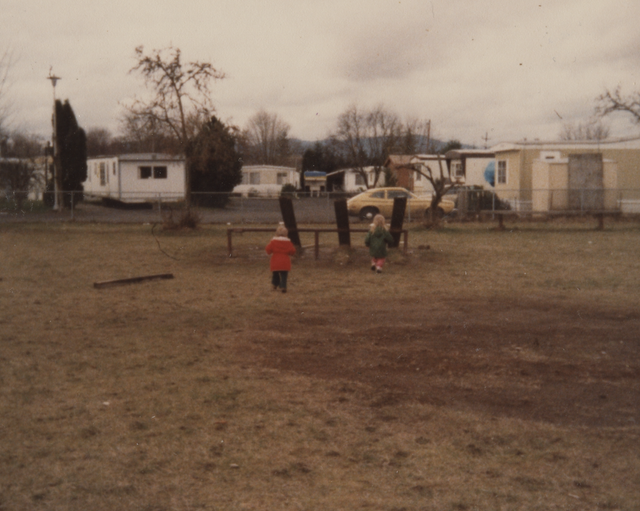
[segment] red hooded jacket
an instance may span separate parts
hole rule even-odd
[[[289,238],[283,237],[274,237],[266,247],[266,253],[271,255],[270,266],[270,271],[291,271],[291,263],[290,256],[295,254],[296,250]]]

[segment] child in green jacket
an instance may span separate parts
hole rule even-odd
[[[385,225],[385,220],[382,214],[377,214],[374,218],[369,231],[365,239],[365,244],[369,249],[370,255],[372,259],[371,264],[371,270],[381,274],[387,253],[387,245],[391,246],[395,242]]]

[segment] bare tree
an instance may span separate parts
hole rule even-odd
[[[114,140],[114,146],[120,152],[128,153],[143,152],[160,152],[172,154],[178,154],[182,152],[182,147],[179,139],[162,123],[156,118],[152,116],[148,116],[134,115],[128,112],[120,120],[120,129],[121,135]]]
[[[437,151],[431,138],[431,120],[423,120],[413,117],[406,119],[404,124],[401,142],[400,141],[402,154],[410,155],[423,153],[428,154]]]
[[[9,77],[9,73],[13,63],[12,56],[10,50],[5,50],[0,57],[0,137],[7,136],[7,124],[9,113],[9,104],[7,98],[7,94],[9,83],[8,79]]]
[[[215,110],[210,95],[209,85],[213,81],[225,78],[223,73],[217,70],[209,63],[196,61],[182,64],[180,49],[171,47],[164,50],[154,50],[149,54],[145,54],[143,45],[135,49],[137,63],[129,72],[140,72],[151,95],[145,99],[136,98],[127,108],[134,118],[142,119],[143,124],[152,120],[168,130],[179,142],[180,151],[184,153],[190,137],[197,133],[197,120],[208,120]],[[186,171],[186,203],[190,205],[191,193],[190,171]]]
[[[607,90],[601,95],[596,98],[596,115],[602,117],[615,112],[623,112],[631,115],[633,122],[640,125],[640,92],[636,91],[627,96],[622,95],[620,84],[613,91]]]
[[[375,184],[379,181],[380,176],[384,169],[384,165],[389,155],[395,152],[401,139],[401,135],[403,130],[402,124],[396,114],[387,110],[381,104],[369,112],[366,123],[368,132],[367,142],[369,158],[370,162],[374,168]]]
[[[603,123],[602,119],[598,118],[592,118],[585,122],[571,123],[565,123],[559,136],[560,140],[569,141],[600,140],[604,140],[608,138],[610,130],[608,126]]]
[[[346,109],[338,118],[337,129],[334,138],[341,150],[344,158],[355,171],[361,175],[366,186],[369,187],[368,177],[365,171],[368,161],[366,147],[366,139],[367,135],[366,122],[366,114],[360,111],[357,105],[353,104]]]
[[[343,157],[356,172],[361,175],[367,188],[377,186],[388,155],[398,148],[402,137],[403,126],[396,114],[387,110],[381,104],[368,112],[360,110],[357,105],[351,105],[338,118],[337,129],[333,137],[341,149]],[[374,181],[370,184],[366,170],[366,166],[374,166]]]
[[[245,161],[254,164],[281,165],[287,162],[291,153],[291,149],[288,134],[291,126],[274,113],[270,113],[261,109],[248,120],[241,134],[241,145]]]
[[[452,178],[451,169],[447,166],[443,155],[438,153],[437,162],[437,167],[432,164],[414,164],[414,170],[429,181],[432,186],[433,190],[431,202],[429,209],[429,216],[427,220],[428,225],[437,226],[442,215],[442,211],[439,207],[440,202],[446,193],[454,186],[461,183],[457,180]],[[445,151],[450,147],[460,147],[460,143],[456,141],[449,141],[444,147]],[[443,149],[442,153],[446,153]]]
[[[87,156],[90,157],[109,155],[112,151],[113,137],[110,131],[106,128],[94,127],[88,129],[86,136],[87,140]]]

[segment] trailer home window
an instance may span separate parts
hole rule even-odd
[[[139,178],[142,179],[147,179],[151,178],[152,174],[152,168],[149,166],[142,166],[140,167],[139,168]]]
[[[105,164],[104,162],[100,162],[99,166],[100,178],[100,185],[105,187],[106,183],[106,173]]]
[[[465,178],[462,162],[453,162],[452,167],[453,165],[453,174],[454,178],[459,179]]]
[[[507,164],[506,160],[501,160],[497,162],[498,166],[497,171],[497,180],[496,178],[497,183],[502,184],[506,184],[507,182]]]
[[[165,166],[155,166],[157,167],[153,167],[153,175],[154,179],[166,179],[167,177],[167,167]]]

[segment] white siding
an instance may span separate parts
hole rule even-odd
[[[159,197],[165,200],[179,200],[184,199],[186,190],[185,171],[185,164],[184,160],[158,155],[128,155],[87,159],[88,175],[84,185],[85,193],[89,196],[106,197],[127,202],[140,202],[150,200],[154,200]],[[144,180],[141,176],[140,167],[150,168],[150,176]]]
[[[159,195],[167,198],[180,199],[185,197],[185,181],[184,164],[176,162],[155,160],[151,161],[128,161],[120,162],[121,187],[120,192],[122,200],[126,201],[145,200],[153,199]],[[166,178],[161,178],[154,176],[155,169],[166,168]],[[141,178],[141,168],[151,168],[151,176],[145,179]]]
[[[236,186],[232,192],[239,193],[245,196],[252,194],[260,196],[278,196],[284,184],[291,184],[299,189],[299,174],[295,168],[269,165],[251,165],[242,167],[242,184]]]

